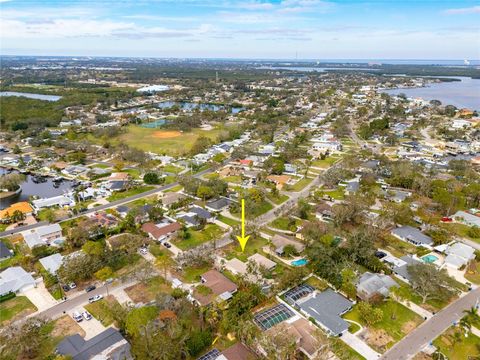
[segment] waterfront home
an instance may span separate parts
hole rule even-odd
[[[24,216],[29,216],[33,214],[34,210],[31,205],[27,202],[17,202],[2,210],[0,210],[0,222],[6,222],[10,221],[11,216],[17,211],[21,212]]]
[[[71,198],[67,196],[63,195],[58,195],[60,196],[56,196],[48,198],[37,199],[32,201],[32,204],[35,210],[38,211],[45,208],[56,207],[64,207],[69,206],[67,207],[73,206],[75,205],[75,201]]]

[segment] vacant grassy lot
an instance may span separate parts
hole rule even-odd
[[[462,330],[462,335],[457,339],[454,338],[455,331],[460,331],[459,329],[449,328],[446,332],[433,341],[433,343],[449,360],[477,359],[480,358],[480,350],[479,346],[480,342],[480,338],[471,333],[468,334],[468,338],[464,336]]]
[[[211,241],[216,238],[216,239],[220,239],[224,231],[218,225],[214,224],[207,224],[204,229],[198,231],[192,229],[188,229],[188,233],[189,235],[188,239],[177,240],[174,244],[183,250],[187,250],[207,242]]]
[[[313,180],[309,178],[302,178],[301,180],[297,181],[294,185],[290,186],[287,187],[287,190],[293,191],[298,192],[296,191],[300,191],[306,187],[306,186]]]
[[[11,321],[14,321],[20,318],[32,313],[36,311],[37,309],[30,301],[27,297],[23,296],[19,296],[3,302],[0,305],[0,324],[3,325]]]
[[[240,260],[246,262],[247,258],[256,253],[264,255],[262,249],[269,242],[265,239],[260,237],[251,237],[248,241],[245,248],[245,252],[242,252],[241,248],[238,242],[236,241],[233,243],[228,245],[225,249],[226,258],[229,259],[236,257]]]
[[[156,276],[145,281],[132,286],[125,289],[125,291],[132,300],[136,303],[147,303],[155,299],[156,295],[159,293],[171,293],[171,288],[162,277]]]
[[[184,155],[188,153],[197,139],[201,136],[209,137],[214,142],[216,142],[221,130],[215,129],[207,131],[198,129],[194,129],[188,132],[184,132],[179,136],[167,138],[162,138],[158,135],[165,130],[143,128],[139,126],[129,125],[126,133],[119,136],[114,142],[120,143],[124,143],[128,145],[145,151],[149,151],[161,154],[165,154],[173,156]]]
[[[343,318],[355,321],[369,328],[369,332],[376,332],[382,331],[387,335],[383,337],[385,344],[380,345],[380,343],[371,343],[372,347],[373,347],[382,353],[401,339],[421,323],[424,320],[418,315],[406,307],[395,301],[391,300],[387,300],[378,305],[374,306],[381,309],[383,313],[383,318],[376,324],[368,326],[362,318],[356,306],[354,306],[353,310],[346,314]]]
[[[322,160],[317,160],[313,161],[311,165],[314,167],[324,168],[328,168],[329,167],[339,159],[339,157],[335,156],[330,156],[332,157],[328,157]]]
[[[272,223],[271,221],[271,226],[281,230],[295,231],[297,226],[301,223],[301,221],[296,219],[292,219],[288,217],[284,216],[282,217],[276,218]]]
[[[200,276],[204,273],[211,269],[212,266],[208,265],[201,267],[190,267],[184,268],[180,277],[184,279],[187,282],[193,283],[194,282],[199,282],[200,280]]]
[[[217,218],[220,221],[224,223],[233,227],[233,226],[240,225],[241,223],[241,222],[232,218],[221,215],[218,215]]]
[[[106,327],[114,323],[114,313],[112,307],[117,304],[119,305],[117,301],[114,296],[110,295],[99,301],[83,306],[89,313],[102,323]]]

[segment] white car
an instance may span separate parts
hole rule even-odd
[[[89,303],[92,303],[100,300],[103,299],[103,295],[96,295],[92,297],[91,297],[88,299]]]
[[[68,285],[70,289],[75,289],[77,287],[75,283],[73,282]]]
[[[73,319],[77,322],[81,322],[83,319],[82,315],[77,311],[75,311],[72,315]]]
[[[93,319],[92,318],[92,315],[86,311],[85,310],[82,314],[83,318],[88,321],[89,320]]]

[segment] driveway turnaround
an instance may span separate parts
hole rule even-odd
[[[440,335],[449,327],[463,317],[463,311],[477,305],[480,297],[480,288],[477,288],[459,299],[426,321],[418,327],[396,344],[387,352],[382,357],[383,360],[407,360],[412,358],[428,344]]]
[[[40,312],[50,308],[58,304],[58,301],[54,299],[52,295],[48,291],[45,287],[43,280],[37,282],[37,287],[26,290],[22,292],[22,295],[25,295],[37,308]]]

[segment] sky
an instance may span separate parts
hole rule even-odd
[[[480,1],[462,0],[451,1],[445,0],[366,0],[274,0],[268,1],[202,0],[79,0],[54,1],[50,0],[0,0],[0,55],[124,56],[174,58],[328,59],[480,59]]]

